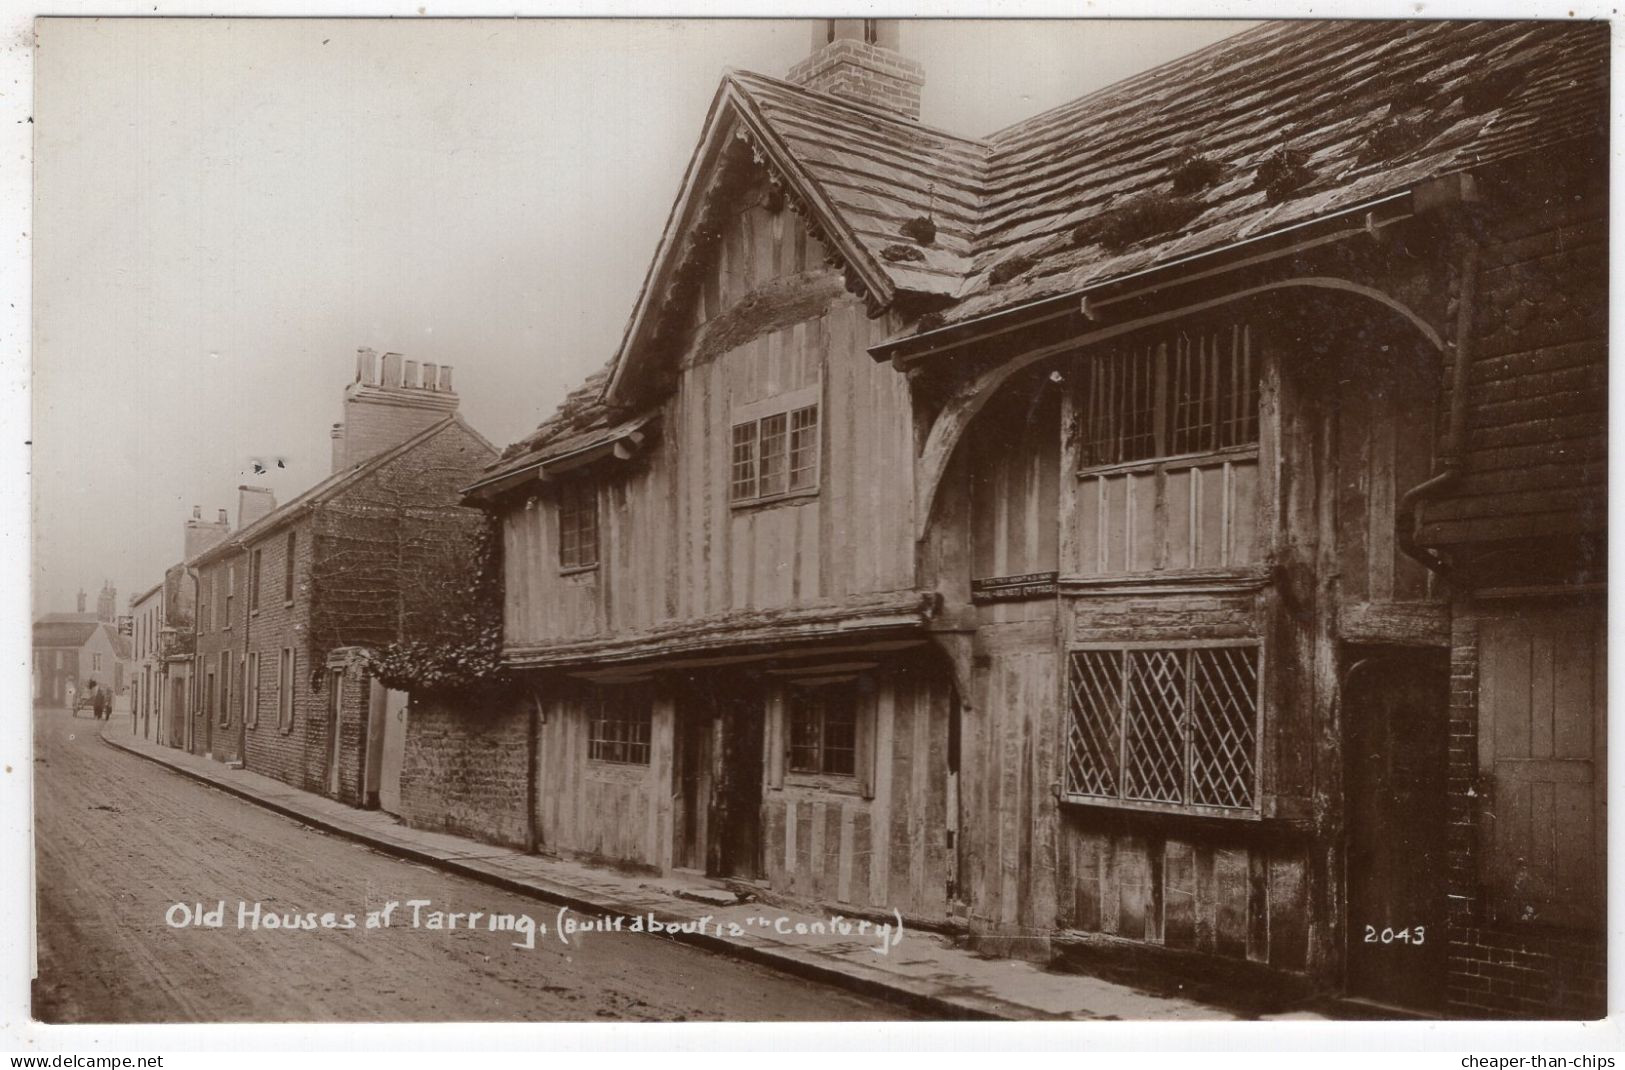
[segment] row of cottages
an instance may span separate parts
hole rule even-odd
[[[742,881],[759,894],[966,930],[984,947],[1024,956],[1081,955],[1208,970],[1450,1015],[1584,1016],[1604,1013],[1604,638],[1607,27],[1568,22],[1295,22],[1266,24],[980,139],[920,124],[921,67],[896,51],[896,23],[840,19],[817,26],[814,53],[785,79],[726,73],[614,361],[468,489],[502,520],[505,657],[524,698],[470,728],[416,706],[406,761],[422,789],[406,816],[564,855]]]
[[[192,707],[192,666],[195,643],[195,586],[188,577],[185,563],[228,537],[232,529],[225,509],[218,510],[215,521],[204,520],[201,506],[193,505],[191,517],[183,524],[183,561],[168,568],[159,584],[130,597],[132,657],[132,734],[177,748],[185,747],[189,711]],[[243,486],[239,488],[239,524],[258,505],[264,509],[275,503],[268,489]]]
[[[370,669],[370,656],[407,637],[441,635],[456,623],[440,619],[474,575],[473,558],[485,517],[460,503],[459,491],[493,461],[498,451],[460,417],[450,369],[362,349],[343,400],[344,421],[332,427],[332,471],[328,477],[280,507],[264,488],[241,487],[238,527],[231,531],[223,510],[215,530],[189,540],[189,554],[142,604],[160,625],[153,658],[177,661],[167,683],[154,679],[152,709],[160,741],[359,806],[398,810],[406,695],[385,688]]]

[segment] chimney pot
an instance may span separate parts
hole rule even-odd
[[[194,505],[192,509],[192,519],[201,521],[201,505]]]
[[[404,362],[404,380],[403,384],[406,388],[415,389],[420,386],[418,361],[408,360]]]
[[[422,366],[422,379],[424,389],[432,391],[438,390],[438,367],[435,363],[425,362]]]
[[[368,347],[360,347],[357,351],[357,370],[356,381],[368,385],[376,385],[378,381],[377,360],[376,351]]]
[[[402,355],[398,353],[385,353],[382,359],[382,375],[380,385],[386,388],[400,388],[402,384]]]
[[[217,524],[225,525],[229,525],[228,512],[226,508],[219,508],[217,511]]]
[[[452,366],[442,365],[439,369],[439,392],[453,393],[452,378]]]

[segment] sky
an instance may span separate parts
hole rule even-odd
[[[330,473],[329,434],[361,345],[453,367],[464,418],[500,447],[524,435],[616,348],[722,71],[730,66],[779,76],[811,50],[811,24],[795,20],[43,19],[38,23],[34,125],[33,574],[35,612],[70,610],[81,587],[93,606],[104,579],[119,588],[119,611],[182,556],[182,527],[193,506],[236,513],[238,484],[269,485],[284,502]],[[923,122],[978,136],[1244,29],[1239,21],[1037,21],[904,21],[899,47],[924,64]]]

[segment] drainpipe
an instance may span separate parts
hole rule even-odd
[[[1452,372],[1451,395],[1444,449],[1439,460],[1440,471],[1429,479],[1411,488],[1400,498],[1395,539],[1400,550],[1436,574],[1448,576],[1450,564],[1441,553],[1416,543],[1416,535],[1419,524],[1418,509],[1424,501],[1438,496],[1458,482],[1465,470],[1467,403],[1469,376],[1472,359],[1473,325],[1480,246],[1476,238],[1469,238],[1463,252],[1455,332],[1455,351]]]

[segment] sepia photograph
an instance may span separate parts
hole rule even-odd
[[[1607,638],[1610,22],[1569,19],[324,18],[44,16],[33,20],[30,408],[31,612],[31,1017],[40,1026],[165,1023],[1228,1022],[1598,1021],[1608,1008]]]

